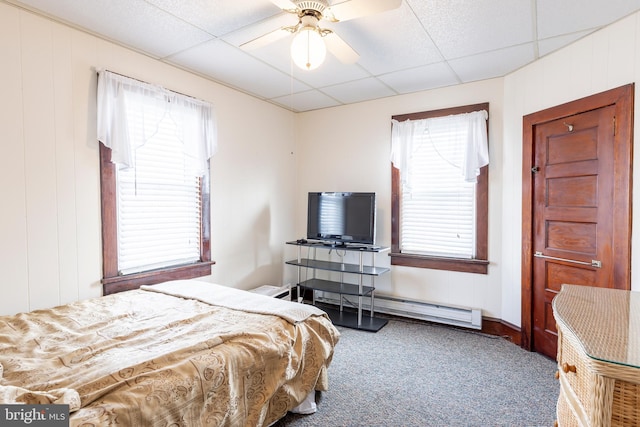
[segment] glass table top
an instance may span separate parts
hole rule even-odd
[[[574,285],[563,285],[560,293],[554,298],[553,303],[554,314],[557,322],[562,324],[572,331],[582,344],[585,352],[589,357],[606,362],[640,368],[640,292],[629,291]]]

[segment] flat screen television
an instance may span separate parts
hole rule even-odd
[[[376,195],[372,192],[309,192],[308,200],[307,239],[321,240],[335,245],[345,245],[349,243],[371,245],[375,245],[376,213]]]

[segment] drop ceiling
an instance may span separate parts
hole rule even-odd
[[[242,44],[279,27],[297,24],[297,16],[284,12],[268,0],[9,0],[8,2],[42,14],[238,90],[296,112],[307,111],[503,76],[640,9],[640,0],[403,0],[400,8],[338,23],[322,22],[322,26],[333,30],[361,56],[356,64],[343,64],[328,52],[325,62],[315,70],[305,71],[295,67],[290,58],[290,36],[251,51],[240,48]],[[344,1],[332,0],[334,5]]]

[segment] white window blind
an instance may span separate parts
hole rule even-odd
[[[320,201],[319,210],[320,229],[323,234],[340,235],[344,233],[345,227],[345,218],[341,215],[345,211],[342,205],[343,201],[340,197],[336,197],[325,194],[323,194]]]
[[[456,140],[447,132],[440,133],[426,132],[415,141],[417,145],[411,160],[413,164],[408,179],[412,184],[410,189],[403,185],[401,208],[401,250],[405,252],[429,255],[462,258],[473,258],[475,247],[475,183],[465,182],[460,170],[464,152],[452,142]]]
[[[186,161],[181,142],[176,135],[176,124],[166,110],[145,108],[143,115],[131,110],[128,115],[131,125],[136,126],[135,122],[145,121],[157,124],[156,132],[146,143],[135,150],[133,156],[134,167],[117,171],[118,236],[118,267],[121,274],[126,274],[170,266],[190,263],[198,261],[200,257],[201,208],[200,179],[186,167]]]
[[[476,257],[476,185],[473,181],[479,167],[486,165],[488,161],[486,146],[486,127],[484,127],[484,141],[475,139],[482,134],[482,127],[477,127],[476,118],[486,122],[486,112],[482,111],[480,115],[472,118],[473,113],[398,123],[394,121],[394,131],[392,160],[401,173],[400,228],[400,252],[433,256],[471,259]]]

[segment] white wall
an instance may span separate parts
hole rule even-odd
[[[219,119],[219,150],[212,162],[212,257],[217,263],[209,280],[241,288],[282,281],[283,241],[295,234],[293,223],[295,176],[294,115],[287,111],[139,54],[4,3],[0,3],[0,92],[4,99],[0,106],[0,137],[3,160],[0,170],[0,194],[2,198],[0,213],[0,314],[11,314],[101,295],[101,232],[98,147],[96,140],[95,117],[96,68],[108,69],[212,102]]]
[[[489,133],[491,162],[489,168],[489,257],[491,261],[487,275],[483,275],[393,266],[391,273],[378,278],[376,284],[378,293],[411,299],[482,308],[484,316],[501,317],[501,274],[502,202],[500,161],[502,154],[503,79],[493,79],[475,83],[383,99],[300,114],[298,120],[301,137],[298,142],[298,174],[297,237],[305,237],[306,193],[310,191],[375,191],[377,195],[377,244],[387,246],[391,245],[391,167],[389,158],[391,119],[395,115],[486,102],[490,103]],[[378,257],[378,265],[389,265],[389,258],[386,254]]]
[[[640,81],[640,13],[636,13],[589,36],[510,75],[505,78],[504,127],[504,138],[502,168],[504,177],[503,196],[503,224],[504,230],[502,244],[504,256],[502,318],[514,324],[520,324],[521,272],[521,211],[522,117],[537,111],[634,82]],[[634,180],[632,243],[632,290],[640,291],[640,283],[635,273],[640,265],[640,243],[638,235],[638,222],[640,207],[640,174],[634,173]],[[640,115],[636,113],[634,127],[635,149],[634,162],[637,166],[640,138]],[[639,100],[636,94],[634,111],[638,111]]]

